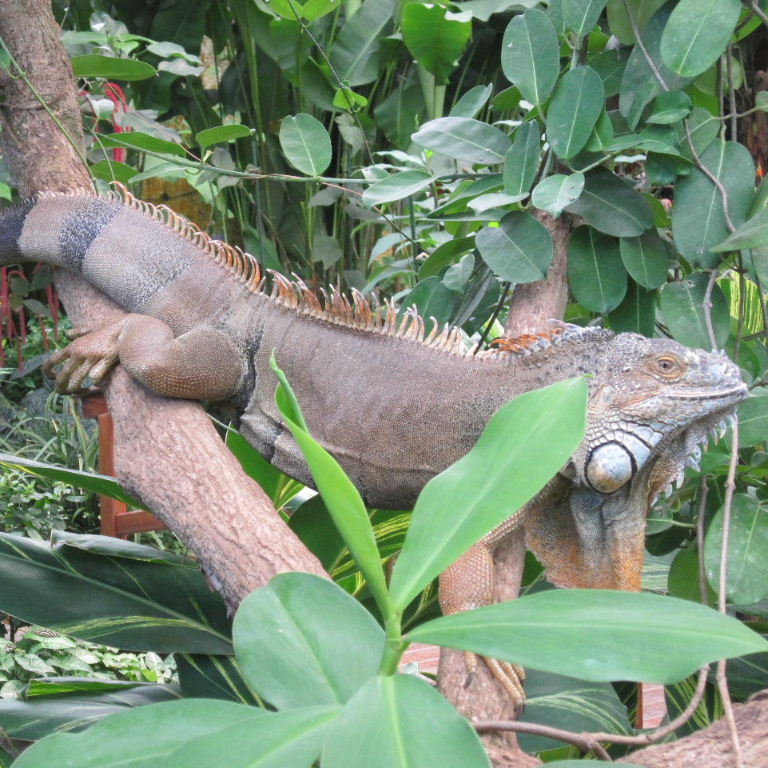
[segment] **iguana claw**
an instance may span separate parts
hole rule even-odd
[[[465,663],[470,677],[477,670],[478,659],[482,659],[488,669],[508,694],[514,709],[514,718],[520,717],[524,709],[526,697],[524,688],[525,678],[525,671],[521,666],[489,657],[480,656],[468,651],[465,654]]]

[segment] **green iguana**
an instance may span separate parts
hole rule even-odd
[[[544,564],[552,581],[563,586],[639,589],[646,516],[657,497],[681,479],[687,461],[695,466],[710,430],[723,428],[747,393],[738,368],[722,354],[689,349],[673,341],[554,323],[540,333],[501,341],[498,348],[473,355],[461,344],[461,332],[448,327],[425,333],[425,321],[415,313],[399,314],[391,302],[379,313],[355,290],[350,299],[332,290],[320,299],[300,280],[273,273],[270,292],[258,263],[239,249],[213,240],[167,208],[148,204],[123,191],[101,195],[76,190],[71,193],[47,193],[7,209],[0,215],[0,265],[34,260],[78,272],[130,314],[99,329],[81,329],[70,346],[52,356],[51,364],[64,363],[56,381],[61,391],[77,390],[88,376],[98,384],[119,361],[137,381],[168,397],[231,401],[240,415],[240,430],[262,455],[293,478],[311,484],[310,473],[274,402],[276,380],[269,363],[273,349],[296,392],[314,437],[337,458],[369,504],[382,508],[407,509],[428,480],[470,450],[495,410],[518,394],[581,374],[592,374],[587,437],[569,462],[538,496],[447,571],[441,583],[441,604],[450,613],[492,601],[492,548],[523,521],[528,545]],[[517,671],[507,666],[495,671],[514,695],[520,692]]]

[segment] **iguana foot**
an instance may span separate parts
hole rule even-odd
[[[65,394],[72,394],[82,391],[85,379],[90,377],[94,385],[100,384],[118,360],[118,338],[124,324],[122,320],[94,329],[81,327],[70,330],[68,336],[75,340],[65,348],[54,352],[44,364],[43,369],[45,375],[54,378],[56,391]],[[63,364],[58,373],[54,370],[59,364]]]
[[[520,666],[493,658],[482,656],[469,652],[465,652],[465,663],[470,676],[475,673],[478,665],[478,658],[482,660],[492,674],[508,694],[513,705],[515,718],[519,717],[523,712],[525,705],[525,692],[524,688],[525,678],[525,670]]]

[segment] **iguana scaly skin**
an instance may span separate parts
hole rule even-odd
[[[77,390],[88,376],[98,383],[118,361],[140,382],[165,396],[230,401],[241,414],[240,432],[273,464],[304,483],[312,482],[309,471],[274,402],[276,381],[268,363],[273,350],[296,392],[314,437],[337,458],[369,504],[383,508],[408,509],[426,482],[470,450],[495,410],[516,395],[578,375],[592,374],[587,436],[578,451],[549,485],[521,511],[477,545],[443,576],[441,603],[448,613],[490,602],[492,590],[491,554],[498,542],[524,520],[528,544],[542,560],[553,582],[566,586],[639,589],[646,514],[658,496],[681,478],[686,461],[696,461],[710,429],[722,426],[748,392],[737,367],[723,355],[685,348],[676,342],[555,323],[541,333],[502,341],[498,349],[473,355],[462,348],[459,331],[447,328],[425,335],[425,322],[415,314],[398,315],[391,303],[378,315],[358,292],[350,300],[334,292],[321,300],[302,283],[274,274],[269,294],[257,262],[240,250],[212,240],[165,207],[142,203],[124,191],[100,196],[80,191],[71,193],[45,193],[0,215],[0,265],[36,260],[79,273],[130,313],[118,322],[86,332],[52,360],[64,363],[57,382],[62,390]]]

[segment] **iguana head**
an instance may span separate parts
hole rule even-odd
[[[548,512],[533,510],[526,527],[530,546],[541,557],[552,580],[565,586],[602,587],[637,589],[640,585],[646,513],[659,497],[683,482],[686,464],[696,467],[710,433],[722,434],[748,392],[737,366],[723,354],[691,349],[670,340],[648,339],[635,334],[618,334],[605,345],[599,366],[591,382],[586,438],[549,492]]]

